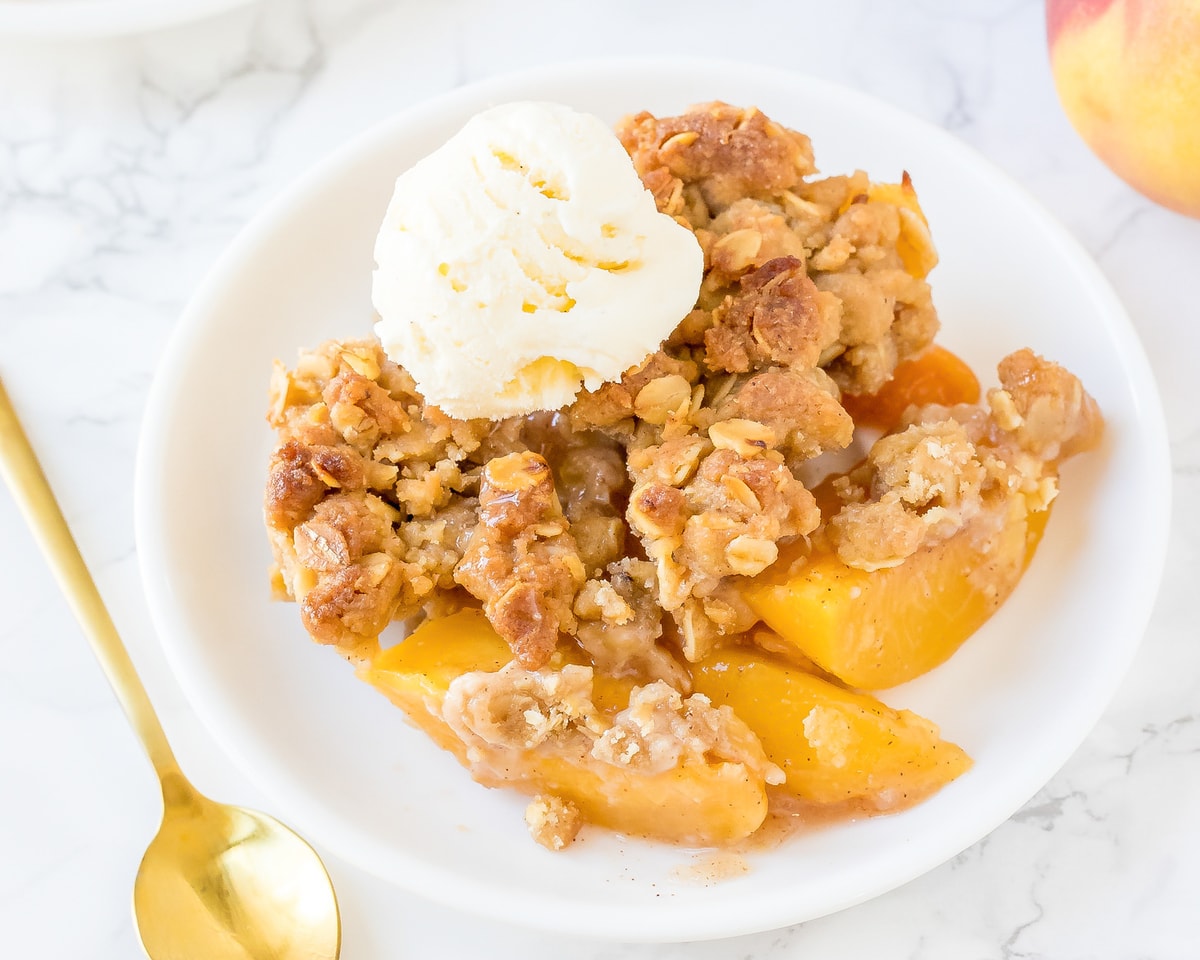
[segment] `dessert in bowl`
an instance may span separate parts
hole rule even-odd
[[[965,162],[949,143],[922,129],[917,139],[907,118],[898,118],[849,94],[791,78],[781,98],[780,76],[741,68],[635,68],[622,100],[615,95],[622,82],[602,96],[590,91],[588,68],[562,68],[550,87],[544,77],[499,82],[486,91],[468,91],[410,115],[392,129],[382,129],[331,163],[269,218],[250,231],[193,309],[171,359],[208,355],[218,329],[229,330],[231,311],[257,318],[257,327],[238,334],[265,370],[270,358],[295,356],[296,347],[328,338],[364,339],[364,318],[371,317],[367,291],[370,250],[396,174],[449,138],[479,108],[496,101],[552,96],[613,120],[643,105],[655,113],[644,124],[658,124],[681,115],[702,93],[717,92],[729,102],[758,103],[763,111],[733,122],[753,129],[756,115],[807,130],[820,151],[842,139],[837,166],[847,174],[823,182],[843,195],[819,202],[799,183],[788,188],[798,201],[824,207],[820,228],[830,231],[847,215],[850,221],[886,219],[892,248],[874,261],[892,272],[892,283],[905,282],[918,361],[928,339],[930,305],[922,320],[920,221],[900,214],[908,209],[903,182],[874,186],[851,175],[856,165],[877,169],[889,162],[893,177],[913,171],[951,279],[957,259],[958,283],[934,279],[944,325],[942,340],[980,369],[1027,342],[1080,375],[1108,417],[1106,439],[1092,457],[1094,470],[1063,472],[1068,495],[1058,504],[1030,573],[1015,595],[967,646],[938,670],[892,690],[903,674],[870,678],[855,673],[863,664],[835,662],[812,646],[802,651],[823,673],[799,668],[796,638],[787,636],[788,617],[771,611],[794,609],[794,578],[770,582],[772,568],[801,559],[791,554],[802,549],[807,553],[797,570],[821,567],[811,560],[824,549],[822,563],[836,561],[872,579],[921,555],[924,533],[912,533],[906,545],[856,534],[877,521],[876,510],[892,509],[902,494],[879,507],[888,491],[875,479],[894,464],[895,449],[849,474],[833,498],[840,504],[829,520],[853,504],[842,532],[828,523],[810,488],[787,461],[824,444],[796,429],[798,419],[789,414],[768,424],[766,400],[779,394],[765,389],[758,399],[745,395],[746,384],[767,374],[783,377],[807,403],[785,403],[786,411],[826,409],[830,436],[842,437],[851,418],[837,397],[844,392],[869,395],[890,376],[901,350],[863,349],[862,358],[885,353],[893,358],[885,371],[872,374],[870,362],[820,365],[821,354],[837,348],[821,306],[854,294],[823,289],[839,282],[834,249],[811,270],[806,269],[820,249],[783,250],[754,263],[758,254],[777,251],[752,250],[747,261],[744,225],[720,225],[711,232],[710,276],[716,263],[715,247],[724,240],[730,275],[714,282],[712,303],[699,303],[710,319],[686,332],[676,356],[664,353],[677,366],[644,378],[637,392],[619,381],[589,389],[574,402],[575,424],[570,424],[570,407],[558,423],[536,423],[543,436],[536,443],[490,425],[480,439],[459,434],[457,449],[479,444],[452,464],[466,482],[437,466],[445,458],[423,458],[434,470],[401,476],[411,463],[373,456],[386,430],[371,439],[357,454],[376,466],[378,487],[320,468],[333,479],[306,507],[274,526],[287,534],[294,550],[297,530],[314,522],[320,503],[386,493],[380,500],[398,510],[399,500],[390,503],[388,491],[401,482],[410,499],[402,517],[384,517],[393,532],[420,518],[416,498],[431,493],[430,510],[457,508],[465,516],[462,554],[441,557],[442,569],[406,570],[400,581],[411,589],[423,574],[460,610],[459,630],[445,631],[446,618],[432,618],[380,657],[435,651],[422,663],[380,662],[369,645],[382,621],[348,632],[336,602],[314,602],[339,595],[332,580],[344,575],[330,557],[283,568],[307,612],[308,628],[368,664],[366,672],[405,703],[405,682],[434,674],[451,659],[444,655],[448,639],[472,635],[479,639],[471,654],[491,658],[491,671],[476,661],[458,663],[462,675],[518,676],[525,692],[546,670],[577,679],[591,668],[590,705],[566,720],[575,750],[588,738],[590,757],[594,747],[617,758],[638,712],[628,704],[638,690],[649,714],[672,714],[693,734],[701,727],[716,739],[701,745],[692,759],[707,766],[740,774],[758,800],[737,807],[755,811],[731,830],[704,832],[715,820],[702,818],[700,832],[690,825],[668,840],[708,844],[754,834],[765,814],[767,788],[788,785],[796,764],[788,746],[753,728],[752,703],[737,700],[758,670],[775,670],[760,688],[768,691],[770,683],[817,685],[817,701],[797,717],[805,736],[791,739],[826,748],[839,740],[833,696],[866,697],[845,687],[881,689],[880,700],[934,718],[942,728],[943,742],[905,714],[904,727],[942,745],[940,756],[952,755],[951,740],[974,758],[975,766],[918,806],[881,818],[860,818],[798,833],[770,850],[761,844],[732,853],[748,869],[714,887],[697,883],[679,870],[693,855],[675,846],[590,830],[553,858],[522,837],[526,800],[503,791],[483,791],[451,760],[403,725],[400,714],[355,681],[327,652],[303,642],[296,606],[267,607],[242,577],[263,577],[223,547],[221,564],[203,567],[203,577],[179,578],[180,545],[206,554],[205,544],[215,534],[176,513],[167,525],[141,523],[143,538],[153,540],[145,553],[155,611],[188,635],[183,641],[169,641],[172,658],[197,702],[235,753],[276,791],[283,810],[318,839],[383,874],[449,902],[544,926],[629,937],[676,938],[720,935],[784,923],[846,905],[880,891],[954,854],[1009,813],[1049,776],[1094,718],[1135,645],[1150,586],[1120,585],[1131,597],[1118,637],[1111,617],[1088,619],[1088,595],[1107,575],[1093,550],[1103,545],[1104,527],[1088,520],[1115,488],[1143,489],[1161,482],[1161,450],[1152,413],[1150,426],[1130,429],[1141,413],[1130,398],[1148,396],[1152,407],[1153,389],[1138,379],[1140,353],[1112,300],[1074,251],[1008,186]],[[375,343],[345,343],[317,350],[304,361],[306,370],[281,373],[283,401],[274,407],[278,426],[303,416],[320,420],[320,405],[333,414],[326,392],[354,385],[356,376],[378,385],[416,424],[429,424],[437,415],[423,410],[416,386]],[[222,544],[249,531],[269,449],[249,432],[233,454],[219,448],[223,469],[188,494],[192,509],[219,504],[227,511]],[[748,322],[736,304],[748,297],[788,296],[792,287],[811,309],[802,312],[815,333],[815,362],[770,353],[795,346],[754,336],[754,309]],[[563,466],[574,461],[551,451],[586,435],[591,478],[616,455],[627,487],[609,498],[608,509],[573,514]],[[460,564],[470,549],[477,559],[520,549],[522,557],[549,553],[552,545],[561,560],[554,569],[567,573],[530,597],[510,589],[529,578],[503,579],[517,568],[511,554],[490,587],[474,581]],[[183,491],[165,482],[182,455],[157,416],[149,424],[142,466],[143,522],[165,507],[167,490]],[[240,436],[252,395],[239,387],[207,410],[197,413],[180,403],[179,383],[157,388],[155,413],[167,409],[198,427],[195,418]],[[613,653],[602,641],[588,642],[587,623],[605,627],[605,617],[631,625],[659,610],[656,627],[625,632],[632,637],[623,653],[640,665],[625,677],[621,668],[598,667],[598,659]],[[595,789],[572,794],[560,775],[537,787],[542,796],[530,818],[541,825],[564,816],[569,822],[573,804],[586,818],[604,823],[585,797]],[[525,501],[518,491],[529,491],[537,515],[490,543],[482,532],[469,547],[479,517],[470,512],[504,509],[506,504]],[[881,137],[906,138],[912,155],[879,159],[862,139],[845,146],[847,118],[865,111]],[[362,549],[341,567],[357,566],[353,576],[377,577],[391,587],[398,556],[392,549]],[[1038,380],[1037,371],[1057,370],[1022,352],[1006,362],[999,389],[1019,405],[1019,384]],[[1026,229],[1032,217],[1042,231],[1025,241],[1060,268],[1040,281],[1036,259],[1000,241],[1006,230]],[[719,530],[719,552],[708,549],[715,540],[688,540],[690,553],[673,544],[679,516],[665,516],[659,502],[683,503],[683,529]],[[1026,277],[1024,297],[979,296],[978,277],[996,273]],[[997,444],[981,441],[1006,428],[998,420],[1007,408],[997,392],[991,406],[979,409],[988,423],[965,443],[995,451]],[[996,500],[996,510],[1006,515],[996,529],[1012,530],[1020,522],[1020,551],[1006,545],[1009,565],[1020,569],[1026,533],[1024,518],[1007,517],[1013,499]],[[551,641],[504,615],[532,603],[542,625],[552,618],[559,628]],[[628,834],[655,834],[663,818],[617,819],[607,824]],[[638,543],[620,556],[609,557],[592,551],[616,530]],[[916,798],[878,790],[860,798],[858,809],[885,808]],[[696,446],[678,483],[663,481],[683,447]],[[311,524],[299,537],[305,549],[338,540]],[[922,526],[951,521],[924,517],[949,504],[911,501]],[[1032,322],[1015,307],[1034,301],[1059,323]],[[971,196],[974,216],[969,224],[952,216],[956,197]],[[897,247],[902,219],[909,225],[910,254],[916,253],[910,265]],[[1161,530],[1153,521],[1144,537],[1153,568]],[[221,594],[245,598],[236,611],[198,598]],[[637,681],[616,692],[600,690],[596,676]],[[1046,500],[1046,470],[1021,495]],[[1086,330],[1105,330],[1100,352],[1093,334],[1089,349],[1080,349],[1079,336]],[[604,391],[624,412],[604,425]],[[662,402],[634,406],[649,382]],[[310,276],[320,262],[336,282],[317,283]],[[233,640],[235,624],[252,625],[250,640]],[[385,620],[417,609],[384,604]],[[727,592],[731,581],[754,581],[756,590]],[[939,419],[912,423],[925,440]],[[744,605],[772,629],[745,623]],[[736,672],[747,681],[722,689],[720,681]],[[939,212],[949,211],[950,238],[942,234]],[[313,582],[296,591],[297,576],[311,572]],[[1093,643],[1077,646],[1078,630],[1090,631]],[[1117,456],[1122,444],[1141,444],[1146,448]],[[244,461],[257,455],[258,484]],[[769,510],[767,490],[779,494],[779,509]],[[664,601],[661,587],[674,575],[672,596]],[[652,137],[656,149],[681,131]],[[1061,450],[1036,458],[1051,468]],[[941,436],[936,442],[947,449],[962,437]],[[663,771],[688,765],[682,752]],[[480,747],[456,735],[464,754]],[[1073,670],[1077,683],[1063,687],[1064,670]],[[1088,407],[1071,386],[1077,414]],[[1078,416],[1079,437],[1095,435]],[[705,796],[693,781],[684,796]],[[303,230],[307,244],[284,240]],[[833,756],[825,772],[846,768]],[[592,906],[603,904],[604,920],[594,918]],[[546,832],[551,846],[569,838]],[[490,442],[495,456],[475,457]],[[189,380],[188,363],[172,368]],[[856,377],[877,377],[858,390]],[[670,460],[655,460],[671,442]],[[985,217],[990,229],[981,231],[975,218]],[[608,627],[589,632],[601,636],[614,634]],[[990,468],[977,456],[981,478]],[[848,245],[866,249],[862,235]],[[708,197],[709,215],[721,201]],[[491,528],[504,527],[505,518],[497,516]],[[320,251],[301,252],[314,240]],[[333,204],[334,184],[340,185],[339,201]],[[457,422],[443,424],[452,438]],[[579,408],[592,401],[592,410],[582,415]],[[297,270],[297,256],[311,266]],[[831,795],[845,786],[831,781]],[[720,397],[722,381],[734,381]],[[358,416],[347,408],[338,417]],[[354,238],[354,230],[363,230],[366,238]]]

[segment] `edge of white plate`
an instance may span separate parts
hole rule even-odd
[[[1131,664],[1154,604],[1165,561],[1171,487],[1165,419],[1150,365],[1128,313],[1101,271],[1076,239],[1013,178],[951,134],[886,102],[826,80],[776,68],[695,58],[613,58],[552,65],[494,77],[438,95],[376,124],[321,161],[282,192],[245,226],[208,274],[186,308],[160,359],[159,370],[170,370],[187,353],[211,302],[249,252],[301,195],[331,176],[392,128],[483,93],[502,100],[506,90],[533,83],[588,75],[618,65],[649,74],[702,70],[716,76],[725,71],[805,85],[891,114],[938,141],[946,150],[984,168],[1013,193],[1108,307],[1105,323],[1127,357],[1133,395],[1148,435],[1146,447],[1159,453],[1147,468],[1153,490],[1140,518],[1157,565],[1122,611],[1138,640],[1129,644],[1125,657],[1112,659],[1100,685],[1105,691],[1093,710],[1073,716],[1040,751],[1042,762],[1024,771],[1023,781],[1032,785],[1020,803],[1027,802],[1063,765],[1099,719]],[[770,929],[817,917],[864,902],[904,884],[956,856],[1007,820],[1022,804],[1001,803],[967,827],[955,826],[901,867],[879,873],[853,900],[832,896],[798,910],[783,898],[763,899],[732,922],[727,915],[706,917],[663,909],[664,905],[625,909],[619,929],[601,917],[586,918],[540,910],[535,921],[494,889],[421,861],[422,885],[405,887],[421,896],[503,922],[525,922],[551,932],[615,939],[674,941],[718,938]],[[135,529],[139,560],[152,619],[162,637],[180,626],[167,601],[172,587],[162,571],[165,551],[153,527],[165,504],[150,482],[151,469],[169,424],[165,417],[171,385],[160,373],[150,390],[139,444],[135,480]],[[257,775],[256,764],[214,708],[212,694],[193,683],[185,654],[177,645],[163,642],[164,653],[189,703],[242,773],[257,784],[301,832],[321,818],[301,798],[276,796]],[[340,834],[322,820],[321,840],[333,854],[382,877],[355,839]]]

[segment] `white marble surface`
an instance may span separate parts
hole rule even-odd
[[[132,528],[132,476],[140,415],[156,359],[188,294],[235,231],[288,180],[338,143],[390,112],[455,85],[522,66],[572,57],[671,52],[721,55],[787,66],[858,87],[951,129],[1027,184],[1093,253],[1137,321],[1161,385],[1172,442],[1175,508],[1166,579],[1140,654],[1119,694],[1089,739],[1041,794],[991,836],[938,870],[864,906],[786,930],[711,944],[648,946],[560,941],[453,913],[381,885],[340,861],[329,861],[344,907],[346,960],[411,957],[602,958],[834,957],[911,958],[1193,958],[1200,955],[1200,634],[1193,605],[1200,566],[1200,412],[1200,302],[1193,289],[1200,257],[1200,224],[1155,207],[1113,178],[1072,133],[1055,100],[1045,59],[1041,4],[1035,0],[803,3],[786,0],[502,4],[473,0],[272,0],[199,23],[146,36],[57,44],[0,38],[0,368],[187,770],[207,792],[232,801],[261,801],[190,714],[155,642],[140,591]],[[0,496],[0,953],[7,957],[116,959],[139,956],[129,910],[131,879],[160,812],[150,772],[8,497]],[[396,942],[379,918],[399,916],[408,933]]]

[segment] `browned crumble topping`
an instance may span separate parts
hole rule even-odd
[[[690,689],[690,678],[669,647],[658,642],[663,635],[663,611],[659,604],[656,570],[652,562],[628,557],[607,566],[607,578],[588,580],[578,594],[573,609],[579,621],[575,637],[598,671],[609,676],[664,680],[681,690]]]
[[[691,693],[687,664],[756,625],[739,587],[775,563],[783,545],[802,563],[810,536],[822,537],[846,564],[868,570],[888,567],[957,531],[1018,489],[1035,509],[1054,499],[1057,460],[1096,442],[1102,425],[1096,405],[1072,374],[1024,349],[1004,358],[985,406],[910,408],[903,428],[876,441],[865,461],[837,482],[841,505],[824,525],[814,497],[798,478],[818,455],[848,447],[855,429],[841,396],[873,393],[891,378],[896,364],[929,346],[939,326],[924,274],[937,260],[926,229],[911,208],[872,196],[866,173],[817,178],[809,139],[750,110],[712,102],[671,118],[639,114],[620,122],[617,132],[660,209],[692,228],[705,255],[705,275],[695,307],[657,352],[613,382],[581,395],[566,409],[497,421],[454,419],[422,399],[411,377],[371,341],[328,342],[273,370],[268,421],[279,435],[266,483],[265,518],[283,592],[297,601],[306,631],[356,662],[369,658],[379,633],[390,621],[478,606],[512,649],[514,660],[496,673],[468,673],[453,680],[441,712],[466,747],[475,775],[500,781],[518,776],[522,751],[553,751],[610,773],[612,765],[653,773],[699,757],[741,763],[771,784],[781,777],[750,730],[729,710]],[[535,840],[561,850],[579,831],[580,811],[560,797],[535,797],[525,816]],[[632,685],[628,708],[611,717],[593,705],[595,675]]]
[[[794,366],[804,369],[815,367],[824,353],[837,342],[841,327],[840,311],[823,307],[818,289],[808,276],[802,261],[792,255],[773,259],[740,278],[738,296],[728,296],[713,313],[713,325],[704,333],[705,363],[711,370],[741,373],[771,365]]]
[[[583,394],[564,411],[496,422],[456,420],[424,402],[406,371],[389,361],[375,342],[331,342],[303,355],[294,370],[276,366],[268,418],[281,437],[269,470],[265,514],[283,588],[298,600],[309,633],[356,658],[390,620],[477,602],[526,668],[544,665],[563,638],[574,637],[603,669],[686,684],[679,659],[700,656],[718,637],[745,629],[753,620],[737,598],[736,581],[772,563],[780,545],[812,532],[820,517],[795,472],[805,460],[849,444],[854,426],[840,404],[841,390],[869,390],[885,380],[895,362],[928,344],[937,324],[925,282],[906,274],[898,251],[899,215],[891,203],[860,203],[869,186],[864,174],[815,180],[810,141],[753,110],[708,103],[676,118],[639,115],[621,123],[619,134],[660,205],[692,227],[706,255],[706,274],[698,303],[664,347],[617,381]]]
[[[1001,389],[989,391],[987,399],[996,428],[1009,435],[1015,445],[1028,454],[1043,460],[1057,460],[1093,446],[1098,442],[1104,423],[1094,399],[1087,394],[1078,378],[1057,364],[1044,360],[1028,349],[1022,349],[1004,358],[998,366]]]
[[[988,470],[961,423],[951,420],[911,426],[901,433],[885,436],[874,444],[864,464],[838,483],[839,492],[846,504],[828,523],[828,533],[843,563],[870,571],[899,564],[930,539],[942,539],[956,532],[978,513],[982,506],[985,479],[1003,487],[1003,477],[988,475]]]
[[[698,303],[663,347],[620,379],[581,396],[564,411],[496,422],[455,420],[422,400],[409,376],[370,341],[325,344],[273,373],[269,420],[281,437],[267,476],[266,518],[284,589],[299,601],[305,626],[314,637],[357,657],[389,621],[478,602],[524,668],[543,667],[564,639],[573,637],[602,671],[687,686],[682,661],[701,657],[717,640],[753,625],[736,584],[773,563],[781,546],[813,533],[821,517],[796,472],[814,456],[849,445],[854,425],[840,402],[842,392],[871,392],[887,381],[896,362],[925,348],[938,327],[926,282],[906,271],[900,248],[906,210],[891,202],[871,202],[865,173],[816,179],[810,141],[753,110],[712,102],[675,117],[634,116],[620,123],[618,133],[661,208],[692,227],[706,255],[706,271]],[[961,475],[958,488],[925,495],[895,477],[930,469],[928,449],[897,438],[885,441],[846,489],[847,506],[829,528],[841,554],[867,566],[896,562],[929,538],[947,535],[969,511],[980,483]],[[1042,365],[1010,357],[989,403],[1031,457],[1054,454],[1047,432],[1086,415],[1087,397]],[[973,441],[955,436],[946,469],[978,467]]]
[[[525,819],[531,835],[536,842],[551,851],[560,851],[572,842],[580,831],[583,821],[580,811],[574,803],[553,795],[537,795],[528,805],[525,814]]]
[[[823,452],[846,448],[853,438],[854,423],[840,403],[840,394],[835,384],[823,370],[815,368],[804,370],[770,368],[731,385],[728,392],[713,407],[700,411],[695,418],[699,425],[708,424],[709,433],[716,444],[733,443],[748,431],[756,435],[755,444],[773,445],[783,453],[792,467]]]
[[[864,463],[836,483],[845,506],[827,524],[827,533],[843,563],[868,571],[897,565],[923,545],[952,535],[989,507],[1003,502],[1015,490],[1021,490],[1033,506],[1046,507],[1057,494],[1056,463],[1060,458],[1095,444],[1104,424],[1097,407],[1074,374],[1023,349],[1003,359],[998,367],[1002,387],[988,392],[988,410],[976,407],[948,409],[936,406],[909,410],[910,427],[877,440]]]
[[[574,595],[585,579],[584,565],[557,496],[549,465],[541,455],[527,451],[494,458],[484,468],[479,499],[479,518],[454,575],[457,582],[484,603],[485,614],[497,631],[509,643],[519,663],[533,670],[546,664],[558,643],[560,633],[573,633],[577,625],[571,608]]]
[[[723,103],[712,103],[698,106],[682,117],[658,118],[644,112],[620,122],[616,130],[643,179],[650,178],[655,196],[682,205],[678,211],[659,206],[672,214],[682,213],[697,194],[709,210],[719,211],[748,196],[772,197],[792,188],[815,171],[810,139],[775,123],[753,108],[743,110]]]
[[[746,455],[734,448],[745,436],[717,433],[716,442],[694,435],[630,452],[629,467],[635,481],[627,517],[657,567],[659,606],[673,615],[682,635],[682,652],[689,661],[701,658],[718,636],[729,632],[720,622],[724,610],[715,615],[705,606],[727,577],[752,576],[767,568],[778,557],[778,542],[812,532],[821,518],[811,493],[794,477],[763,436],[761,445],[746,443]],[[732,432],[731,420],[719,425]]]
[[[610,717],[593,705],[593,668],[568,664],[557,670],[526,670],[514,660],[497,672],[468,672],[451,681],[442,710],[443,717],[467,747],[470,760],[482,778],[499,782],[523,777],[522,754],[532,750],[544,750],[573,758],[603,775],[607,766],[651,773],[666,771],[686,762],[719,761],[738,763],[770,783],[782,783],[783,773],[767,759],[759,740],[728,706],[715,707],[703,694],[684,695],[661,679],[632,689],[627,708]]]

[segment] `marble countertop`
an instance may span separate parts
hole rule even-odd
[[[140,416],[158,356],[186,299],[233,234],[290,179],[345,139],[397,109],[476,78],[567,57],[658,53],[713,54],[795,68],[858,88],[944,126],[1001,165],[1036,194],[1091,252],[1126,303],[1140,331],[1163,392],[1174,468],[1174,517],[1164,584],[1137,661],[1101,722],[1054,780],[1011,820],[948,864],[871,903],[800,926],[731,941],[686,945],[613,945],[551,938],[454,913],[389,888],[334,858],[328,861],[343,903],[346,960],[467,956],[628,960],[861,956],[875,958],[1186,958],[1200,956],[1200,646],[1193,600],[1200,571],[1200,405],[1195,402],[1200,356],[1200,301],[1190,287],[1200,263],[1200,224],[1153,206],[1111,175],[1074,135],[1053,96],[1038,0],[811,3],[767,0],[581,4],[528,0],[518,6],[477,0],[272,0],[147,36],[56,43],[0,38],[0,368],[186,770],[213,797],[259,806],[258,792],[227,761],[185,704],[152,634],[139,582],[132,523],[132,478]],[[6,957],[116,959],[140,955],[128,908],[133,875],[160,813],[151,772],[9,498],[0,498],[0,924]]]

